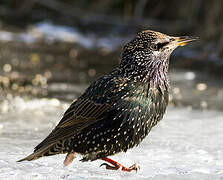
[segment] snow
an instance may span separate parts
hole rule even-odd
[[[11,41],[15,41],[29,43],[34,43],[39,41],[40,40],[44,40],[46,43],[61,42],[77,43],[78,44],[85,48],[89,49],[100,48],[104,48],[108,50],[108,51],[112,51],[118,48],[123,45],[123,43],[129,40],[129,37],[122,37],[118,35],[107,34],[106,36],[101,36],[97,35],[94,33],[86,33],[84,34],[80,32],[77,28],[73,27],[58,25],[56,25],[52,23],[47,21],[43,21],[43,22],[38,23],[31,26],[25,31],[27,32],[21,32],[17,33],[0,30],[0,41],[6,42]]]
[[[55,41],[74,42],[78,43],[82,46],[86,48],[92,49],[93,48],[106,48],[106,49],[111,51],[121,46],[125,42],[130,39],[129,38],[129,37],[126,38],[115,35],[108,34],[105,36],[99,36],[94,33],[88,33],[84,34],[80,32],[77,28],[59,25],[52,24],[51,22],[44,21],[34,25],[30,32],[33,32],[33,34],[37,33],[40,34],[45,37],[50,41]]]
[[[103,161],[99,160],[92,162],[80,162],[81,157],[79,156],[67,167],[62,166],[65,155],[60,155],[42,158],[34,161],[17,163],[16,161],[24,157],[33,151],[33,149],[53,128],[57,123],[68,106],[68,104],[55,99],[39,99],[25,100],[20,97],[16,97],[9,103],[4,102],[0,103],[0,107],[4,107],[4,111],[0,111],[0,179],[25,180],[55,180],[59,179],[72,180],[117,180],[121,179],[132,180],[148,180],[152,179],[159,180],[184,180],[188,179],[192,180],[196,180],[200,179],[205,180],[223,180],[223,135],[222,131],[223,127],[223,112],[213,111],[190,110],[186,108],[178,109],[170,107],[167,111],[164,118],[151,132],[141,144],[125,153],[121,153],[110,157],[127,166],[137,163],[141,168],[137,173],[133,172],[129,173],[118,171],[111,171],[107,170],[103,167],[99,167]]]

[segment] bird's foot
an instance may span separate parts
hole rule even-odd
[[[105,165],[106,167],[106,169],[111,170],[117,170],[121,168],[122,171],[131,172],[133,170],[137,171],[136,172],[141,168],[136,164],[131,165],[133,166],[128,167],[128,168],[111,159],[106,157],[107,158],[102,158],[102,160],[103,160],[113,165],[113,166],[110,165],[106,163],[101,164],[100,167]]]

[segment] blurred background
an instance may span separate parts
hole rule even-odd
[[[182,105],[191,106],[198,108],[212,108],[223,109],[222,99],[223,101],[222,83],[223,53],[223,28],[222,21],[223,13],[221,9],[223,2],[215,0],[214,1],[202,0],[186,0],[179,3],[177,0],[164,1],[160,0],[98,0],[94,1],[86,0],[79,1],[65,0],[1,0],[0,5],[0,75],[1,100],[14,96],[39,97],[45,97],[56,98],[60,100],[70,101],[78,97],[88,84],[100,76],[110,71],[118,65],[121,47],[132,38],[141,30],[150,29],[163,32],[172,35],[191,35],[200,37],[200,42],[179,49],[174,52],[171,62],[171,71],[177,73],[173,75],[172,81],[173,86],[171,96],[171,103],[176,106]],[[188,87],[187,90],[181,91],[181,83],[184,88]],[[185,78],[189,83],[185,85]],[[210,98],[208,94],[216,96]],[[219,82],[215,82],[218,78]]]
[[[2,156],[8,155],[9,149],[14,149],[14,145],[6,145],[9,140],[23,137],[17,141],[19,148],[11,157],[11,161],[3,161],[7,166],[17,158],[18,151],[23,156],[26,151],[31,151],[27,139],[34,146],[55,126],[65,110],[73,100],[83,93],[90,83],[118,66],[120,52],[123,45],[134,37],[137,32],[147,29],[158,31],[175,36],[199,36],[201,40],[175,50],[171,57],[170,74],[170,80],[171,86],[169,112],[167,119],[181,118],[182,109],[186,117],[185,122],[189,122],[194,125],[194,131],[202,132],[199,124],[193,124],[192,119],[200,118],[213,121],[209,125],[218,125],[211,130],[207,130],[210,136],[214,134],[216,139],[215,131],[222,119],[223,103],[223,11],[223,1],[215,0],[186,0],[182,1],[176,0],[83,0],[79,1],[67,0],[0,0],[0,139],[5,142],[5,150]],[[177,126],[172,132],[176,132],[173,137],[181,136]],[[187,131],[190,135],[192,127]],[[207,113],[201,117],[201,113]],[[168,149],[171,144],[167,144]],[[193,167],[190,163],[188,167]],[[32,142],[33,138],[37,140]]]

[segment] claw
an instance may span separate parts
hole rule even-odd
[[[136,172],[141,168],[136,164],[131,165],[133,166],[128,167],[128,168],[111,159],[107,158],[102,158],[102,160],[103,160],[110,163],[111,164],[115,166],[112,166],[106,163],[101,164],[100,167],[102,166],[106,166],[106,169],[111,170],[118,170],[120,167],[122,171],[131,172],[133,170],[137,171]]]
[[[106,166],[106,169],[111,170],[117,170],[121,167],[119,166],[112,166],[106,163],[104,163],[99,166],[101,167],[102,166]]]
[[[140,171],[140,166],[136,164],[134,164],[127,169],[134,170],[137,172],[139,169]]]

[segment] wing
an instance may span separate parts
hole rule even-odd
[[[110,107],[111,106],[105,103],[97,103],[93,101],[88,98],[79,98],[78,100],[71,104],[71,105],[65,113],[63,117],[59,123],[55,128],[40,144],[35,147],[34,152],[30,155],[18,161],[19,162],[26,160],[30,161],[36,159],[37,159],[43,156],[47,153],[50,154],[51,148],[61,140],[71,136],[77,133],[86,127],[98,121],[106,117],[105,116],[104,114]],[[61,153],[60,151],[57,153]]]
[[[51,150],[55,152],[52,153],[54,154],[63,152],[63,150],[57,149],[57,152],[54,151],[60,141],[72,136],[76,134],[91,125],[98,122],[98,121],[106,119],[109,114],[107,112],[111,111],[113,105],[120,97],[116,94],[122,86],[124,79],[117,80],[117,76],[113,73],[118,73],[115,71],[108,75],[101,78],[93,83],[85,92],[82,96],[77,99],[77,101],[73,102],[66,112],[61,120],[55,128],[40,144],[35,147],[34,152],[30,155],[23,159],[18,162],[26,160],[30,161],[46,155],[52,155]]]
[[[114,78],[116,71],[106,76],[104,76],[93,83],[91,85],[85,92],[85,93],[74,102],[71,105],[65,113],[63,117],[59,123],[55,128],[40,144],[36,146],[34,152],[39,151],[39,150],[53,145],[61,140],[71,136],[79,132],[83,129],[105,118],[106,118],[106,112],[110,110],[112,104],[110,100],[113,93],[113,89],[115,88],[117,83]]]
[[[84,128],[104,118],[103,114],[110,108],[110,105],[109,105],[105,103],[96,103],[89,99],[84,99],[86,98],[82,99],[79,99],[73,103],[65,113],[63,117],[59,123],[55,128],[39,145],[35,147],[35,151],[34,152],[41,148],[48,146],[50,146],[58,142],[58,141],[67,137],[69,137],[78,132]]]

